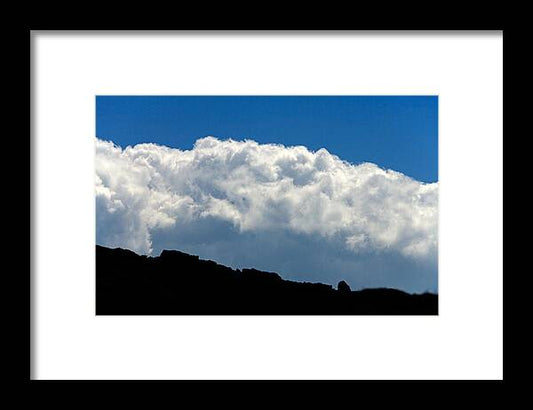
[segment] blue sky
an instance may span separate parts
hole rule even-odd
[[[260,143],[280,143],[288,146],[303,145],[312,150],[323,148],[345,160],[353,163],[372,162],[382,167],[396,170],[422,182],[438,182],[438,96],[167,96],[96,96],[96,133],[99,138],[112,141],[123,147],[145,142],[150,142],[182,149],[190,149],[198,138],[212,135],[219,138],[252,139]]]

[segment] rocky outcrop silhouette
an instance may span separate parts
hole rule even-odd
[[[351,292],[351,289],[349,285],[343,280],[339,282],[337,286],[337,290],[341,293],[346,293]]]
[[[429,293],[419,294],[409,294],[399,290],[383,288],[352,291],[346,282],[341,281],[335,290],[331,285],[284,280],[278,273],[261,271],[254,269],[234,269],[175,250],[163,250],[159,257],[147,257],[121,248],[112,249],[96,245],[96,315],[434,315],[438,314],[438,295]]]

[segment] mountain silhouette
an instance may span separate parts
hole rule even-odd
[[[395,289],[381,288],[352,291],[346,281],[339,282],[338,289],[326,284],[288,281],[276,273],[249,269],[234,269],[175,250],[163,250],[159,257],[144,256],[121,248],[112,249],[96,245],[96,315],[434,315],[438,314],[438,295],[429,293],[411,294]]]

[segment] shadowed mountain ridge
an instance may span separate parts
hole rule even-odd
[[[339,283],[338,290],[327,284],[289,281],[284,279],[276,273],[250,269],[235,269],[176,250],[163,250],[159,257],[150,257],[119,248],[113,249],[96,245],[96,315],[223,315],[233,314],[244,315],[438,315],[438,295],[429,293],[411,294],[395,289],[381,288],[352,291],[344,280]]]

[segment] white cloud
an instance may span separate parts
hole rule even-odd
[[[305,268],[319,273],[320,266],[309,266],[303,258],[330,266],[340,263],[335,274],[323,279],[317,274],[315,279],[329,282],[336,280],[336,275],[349,275],[366,260],[364,269],[386,272],[382,275],[366,273],[369,277],[363,284],[386,285],[395,269],[404,264],[414,272],[426,269],[429,277],[419,281],[417,286],[436,287],[437,223],[438,184],[421,183],[395,171],[382,169],[371,163],[352,165],[323,149],[313,153],[303,146],[290,147],[246,141],[220,140],[209,136],[198,140],[192,150],[183,151],[153,144],[143,144],[122,149],[107,141],[96,139],[97,242],[103,245],[125,247],[141,253],[150,253],[171,246],[236,265],[246,262],[265,269],[271,266],[277,267],[289,276],[298,277],[296,271]],[[338,257],[336,261],[328,259],[333,253]],[[285,254],[290,247],[293,253]]]

